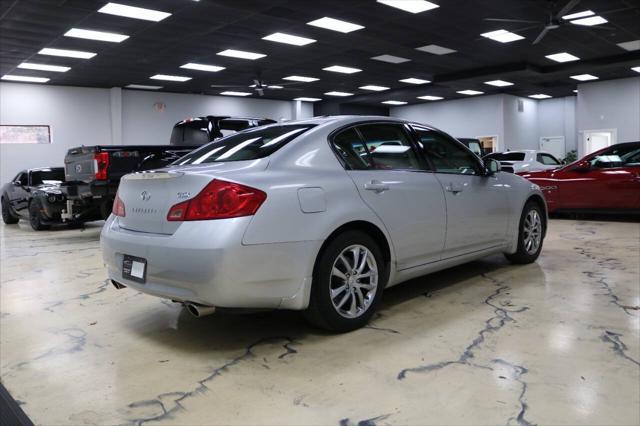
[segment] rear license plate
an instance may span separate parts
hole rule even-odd
[[[145,284],[146,280],[146,269],[147,263],[146,259],[128,255],[124,255],[123,262],[123,278]]]

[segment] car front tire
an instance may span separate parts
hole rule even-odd
[[[347,332],[363,327],[369,320],[379,305],[388,277],[384,260],[380,247],[370,236],[360,231],[352,230],[339,235],[330,242],[321,253],[317,261],[314,273],[309,306],[304,315],[312,324],[333,332]]]
[[[30,224],[33,229],[37,231],[49,229],[51,227],[45,223],[45,220],[42,214],[42,210],[41,203],[37,199],[32,201],[29,205],[29,218]]]
[[[1,208],[3,221],[6,224],[13,224],[18,223],[19,219],[19,218],[12,213],[9,204],[5,198],[2,198],[1,204]]]
[[[543,244],[545,230],[544,213],[540,206],[534,201],[528,201],[524,208],[520,219],[517,251],[512,254],[505,254],[505,257],[511,262],[515,264],[527,264],[532,263],[539,257]]]

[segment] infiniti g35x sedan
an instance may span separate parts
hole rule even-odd
[[[129,287],[149,294],[183,303],[194,316],[210,314],[217,308],[265,308],[302,310],[314,324],[335,331],[348,331],[365,325],[380,303],[384,289],[421,275],[497,253],[504,253],[514,264],[535,262],[541,250],[547,222],[546,204],[538,186],[516,175],[501,172],[494,159],[485,164],[459,141],[429,126],[383,117],[339,116],[276,124],[251,129],[214,141],[177,160],[170,168],[127,175],[122,179],[112,212],[102,231],[101,244],[108,275],[116,288]]]

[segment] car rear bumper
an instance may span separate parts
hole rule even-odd
[[[307,308],[314,260],[323,241],[310,241],[269,244],[242,245],[242,237],[252,217],[205,221],[183,222],[172,235],[152,234],[127,230],[119,226],[117,218],[112,215],[106,222],[101,235],[101,247],[109,278],[128,287],[159,297],[180,301],[227,308],[269,308],[302,309]],[[146,280],[144,284],[123,278],[122,268],[124,254],[147,259]]]

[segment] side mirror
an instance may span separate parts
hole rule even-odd
[[[484,160],[484,164],[486,172],[485,175],[487,176],[491,176],[495,174],[496,173],[501,171],[501,166],[500,162],[494,159],[489,158]]]
[[[583,160],[579,162],[578,162],[574,168],[573,169],[574,171],[579,172],[586,172],[590,170],[591,168],[591,163],[587,160]]]

